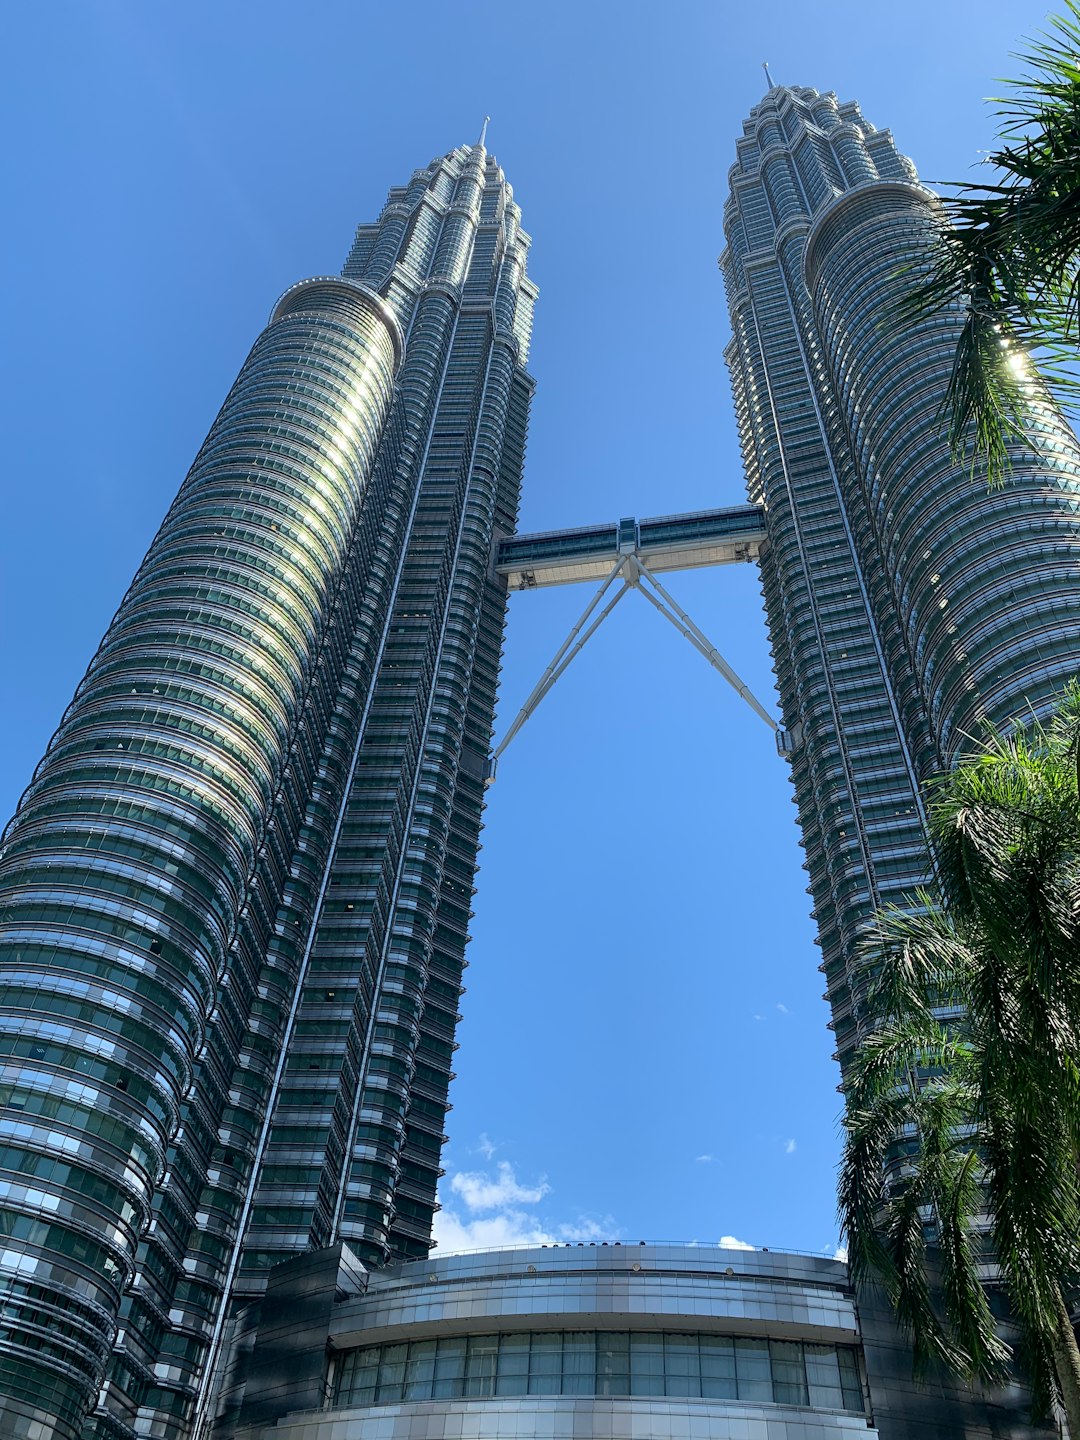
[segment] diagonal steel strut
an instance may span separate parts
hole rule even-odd
[[[723,658],[716,648],[649,570],[641,562],[636,555],[629,555],[634,587],[673,624],[729,683],[758,716],[774,731],[778,730],[778,723],[760,703],[749,688]],[[647,581],[661,597],[663,604],[642,584],[643,580]]]
[[[632,586],[631,580],[624,577],[622,586],[590,625],[585,627],[600,601],[617,577],[626,569],[628,556],[621,556],[594,595],[555,656],[526,700],[507,733],[489,759],[486,784],[494,781],[498,759],[543,699],[608,615]]]
[[[777,723],[700,629],[641,561],[635,552],[629,549],[619,557],[530,694],[504,737],[488,760],[485,785],[494,783],[498,760],[544,698],[616,605],[630,589],[635,589],[667,619],[711,664],[773,732],[780,731]],[[599,613],[595,614],[598,605],[613,583],[621,574],[623,583]]]

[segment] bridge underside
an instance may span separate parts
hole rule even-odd
[[[759,506],[743,505],[714,510],[640,520],[624,519],[611,524],[516,536],[500,543],[496,557],[497,572],[506,577],[511,591],[605,579],[621,554],[634,553],[649,572],[656,573],[757,560],[766,537],[764,512]]]
[[[625,594],[634,589],[674,626],[728,682],[775,734],[780,754],[790,753],[790,739],[661,582],[656,573],[758,560],[766,539],[765,518],[762,507],[744,505],[714,510],[640,520],[624,518],[612,524],[517,536],[499,543],[494,565],[513,591],[593,581],[600,585],[487,763],[486,783],[493,782],[500,756],[583,647]],[[600,603],[616,583],[617,587],[600,609]]]

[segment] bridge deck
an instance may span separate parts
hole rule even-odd
[[[516,536],[500,543],[496,559],[497,572],[507,577],[509,588],[518,590],[604,579],[621,554],[634,553],[649,571],[660,572],[757,560],[766,536],[763,510],[758,506],[744,505],[706,511],[640,520],[626,519],[604,525]]]

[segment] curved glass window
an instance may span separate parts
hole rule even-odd
[[[545,1331],[430,1338],[347,1351],[338,1362],[332,1402],[333,1408],[424,1400],[530,1395],[668,1396],[779,1404],[863,1413],[865,1408],[856,1350],[850,1347],[682,1332]]]

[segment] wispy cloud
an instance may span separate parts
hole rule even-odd
[[[467,1220],[454,1210],[444,1208],[436,1213],[433,1226],[433,1236],[439,1254],[455,1251],[490,1248],[495,1249],[510,1245],[551,1243],[555,1237],[537,1221],[536,1217],[517,1210]]]
[[[776,1009],[781,1013],[786,1015],[790,1013],[788,1007],[781,1002],[777,1002]]]
[[[715,1161],[715,1156],[708,1153],[704,1153],[695,1157],[695,1163],[711,1163]]]
[[[484,1159],[490,1162],[494,1155],[497,1149],[497,1145],[491,1141],[486,1132],[482,1132],[477,1143],[472,1149],[471,1153],[477,1153],[482,1155]]]
[[[522,1204],[529,1205],[539,1202],[550,1190],[544,1177],[532,1185],[524,1185],[518,1182],[511,1164],[505,1160],[497,1163],[495,1178],[485,1172],[458,1172],[450,1180],[450,1189],[459,1196],[469,1211],[489,1211]]]
[[[757,1248],[749,1243],[730,1235],[725,1235],[720,1238],[719,1245],[723,1248],[747,1251],[753,1251]]]
[[[523,1244],[586,1243],[622,1238],[613,1217],[581,1215],[571,1219],[553,1219],[530,1210],[551,1192],[544,1176],[532,1183],[522,1183],[509,1162],[500,1160],[491,1171],[461,1171],[451,1175],[439,1193],[444,1206],[435,1214],[433,1235],[440,1253]],[[480,1141],[490,1143],[485,1135]]]
[[[845,1263],[848,1261],[848,1250],[846,1246],[841,1244],[836,1246],[832,1256],[833,1259]]]
[[[784,1153],[789,1155],[795,1152],[797,1148],[797,1144],[795,1138],[788,1138],[784,1145]]]

